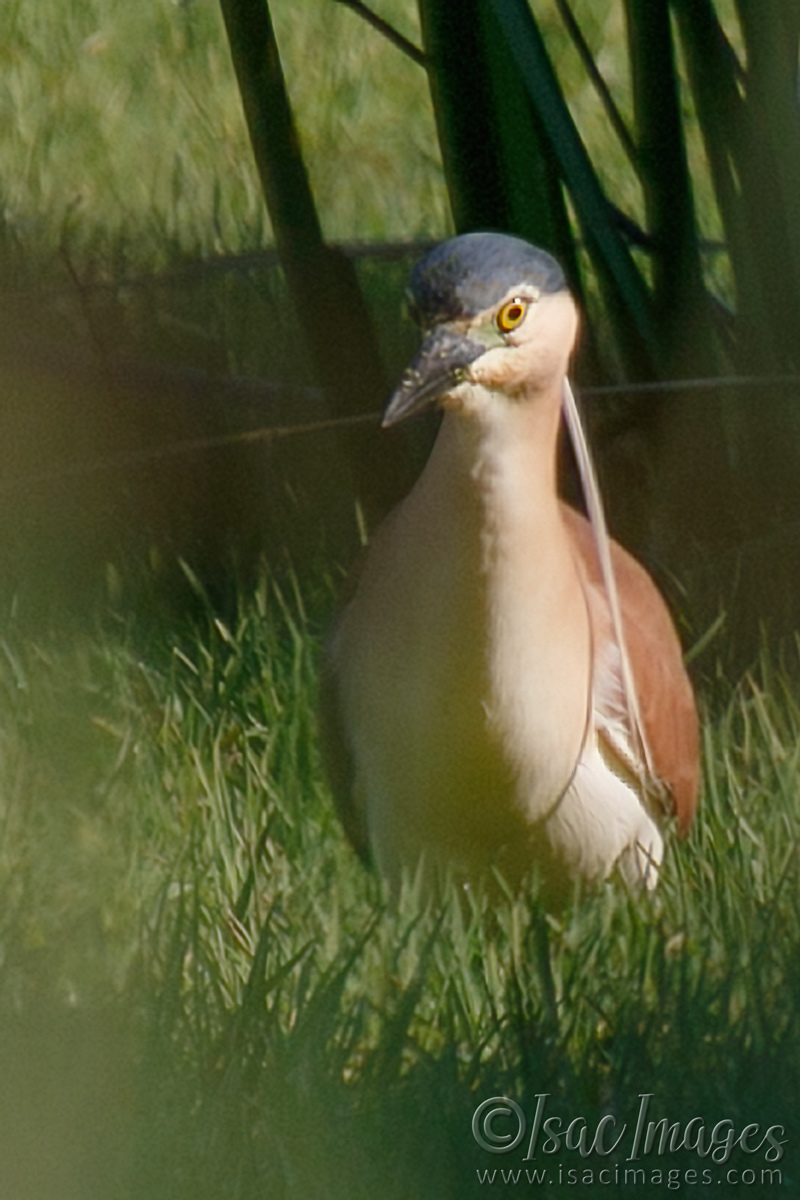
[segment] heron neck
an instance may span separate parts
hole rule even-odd
[[[590,670],[590,642],[585,600],[556,488],[556,451],[561,395],[554,390],[528,398],[480,397],[468,411],[447,413],[426,471],[419,511],[439,517],[428,568],[432,579],[446,580],[447,629],[453,629],[453,654],[460,662],[468,646],[479,647],[478,690],[487,723],[526,778],[526,805],[540,814],[564,785],[574,767],[585,732]]]
[[[497,548],[520,534],[537,540],[560,522],[556,475],[556,450],[560,418],[560,391],[556,387],[549,392],[514,399],[486,394],[468,413],[446,412],[432,457],[431,468],[461,490],[464,509],[479,524],[482,536]]]

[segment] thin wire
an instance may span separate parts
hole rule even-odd
[[[370,423],[378,424],[380,413],[369,413],[345,417],[332,418],[293,426],[269,426],[231,434],[179,440],[133,451],[122,452],[66,464],[49,470],[7,478],[0,481],[0,495],[32,485],[153,462],[160,459],[242,444],[275,441],[289,437]]]
[[[105,471],[137,466],[168,458],[249,443],[268,442],[320,432],[379,423],[382,414],[377,411],[341,417],[333,417],[291,426],[266,426],[230,434],[179,440],[130,451],[124,451],[86,460],[80,460],[47,470],[0,479],[0,496],[30,486]],[[580,389],[582,397],[604,397],[758,386],[800,386],[800,374],[770,376],[733,376],[595,386]]]
[[[661,381],[649,381],[587,387],[580,387],[581,395],[594,397],[634,395],[645,393],[673,393],[683,391],[707,390],[743,387],[744,388],[761,385],[778,386],[800,386],[800,375],[792,374],[766,376],[760,375],[716,377],[707,377]]]

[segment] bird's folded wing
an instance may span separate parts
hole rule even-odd
[[[644,568],[617,543],[611,540],[611,558],[616,580],[627,651],[637,692],[639,713],[650,754],[654,779],[647,781],[647,791],[655,798],[666,786],[681,830],[689,828],[696,806],[699,780],[698,721],[693,691],[684,666],[680,642],[666,604]],[[598,732],[609,750],[633,776],[641,776],[627,719],[619,667],[619,652],[614,642],[592,530],[585,518],[564,504],[564,516],[587,587],[595,645],[595,669],[597,700],[600,707]]]

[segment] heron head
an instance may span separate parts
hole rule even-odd
[[[563,377],[577,330],[577,313],[560,266],[549,254],[518,238],[499,233],[470,233],[453,238],[435,247],[413,269],[408,296],[410,313],[423,331],[423,343],[387,404],[383,424],[388,427],[435,404],[468,412],[486,401],[487,393],[520,399]]]

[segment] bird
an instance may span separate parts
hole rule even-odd
[[[378,526],[350,580],[327,642],[322,677],[323,742],[334,797],[346,834],[363,859],[374,864],[395,892],[411,877],[435,887],[452,878],[465,887],[498,877],[516,891],[535,873],[554,897],[618,874],[632,889],[651,890],[659,878],[667,825],[686,834],[695,814],[699,785],[698,712],[677,632],[666,603],[645,568],[607,534],[594,477],[567,376],[580,318],[560,265],[547,252],[507,233],[473,232],[452,237],[431,249],[412,270],[407,308],[421,330],[422,344],[386,405],[382,425],[389,427],[433,407],[441,410],[441,422],[427,463],[409,493]],[[558,496],[557,451],[564,414],[586,476],[589,519]]]

